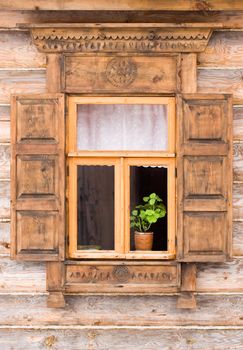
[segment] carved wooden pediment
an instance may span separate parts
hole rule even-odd
[[[204,50],[208,42],[212,32],[212,28],[200,26],[184,26],[164,24],[144,24],[141,23],[137,24],[66,24],[38,25],[31,27],[31,32],[33,40],[39,51],[49,53],[92,53],[96,52],[109,53],[147,53],[176,52],[200,52]]]

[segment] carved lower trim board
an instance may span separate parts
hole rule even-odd
[[[174,263],[153,263],[146,265],[139,263],[130,262],[124,263],[114,262],[112,265],[108,263],[96,264],[88,262],[83,262],[80,264],[66,265],[65,292],[72,292],[76,293],[81,292],[104,293],[108,292],[117,293],[127,292],[134,293],[152,292],[157,293],[168,291],[173,292],[177,292],[180,285],[180,264]]]

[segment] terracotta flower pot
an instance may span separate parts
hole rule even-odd
[[[153,232],[141,232],[135,231],[134,235],[135,241],[135,249],[137,250],[141,250],[145,251],[148,250],[152,250],[153,240]]]

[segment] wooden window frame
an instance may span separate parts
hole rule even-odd
[[[153,259],[160,260],[164,260],[175,259],[176,255],[175,248],[176,224],[175,171],[175,136],[176,132],[175,115],[175,97],[112,97],[104,96],[100,97],[80,96],[68,96],[67,145],[67,160],[69,171],[67,187],[68,207],[68,243],[67,252],[68,258],[81,259],[114,259],[149,260]],[[168,150],[164,151],[107,151],[77,150],[77,106],[81,104],[163,104],[168,106]],[[167,212],[168,218],[167,251],[130,251],[130,226],[129,222],[130,214],[130,176],[129,167],[133,165],[149,165],[153,166],[160,165],[168,168],[168,183],[167,181],[168,195]],[[99,165],[114,166],[115,172],[115,180],[114,184],[115,194],[114,202],[115,208],[114,250],[78,250],[77,243],[77,165]]]

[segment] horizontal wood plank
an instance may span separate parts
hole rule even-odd
[[[218,23],[224,28],[243,28],[243,11],[226,11],[222,12],[218,11],[159,11],[154,9],[150,11],[109,11],[99,10],[99,14],[96,10],[74,11],[40,11],[36,10],[30,11],[0,11],[0,28],[16,28],[19,23],[23,24],[36,23],[97,23],[97,17],[100,23],[119,22],[132,22],[169,23],[185,23]]]
[[[239,181],[243,182],[243,144],[239,143],[234,143],[233,148],[234,153],[233,164],[233,177],[234,181]]]
[[[243,256],[243,222],[233,222],[233,255],[238,256]]]
[[[235,259],[231,262],[220,264],[214,263],[206,264],[197,264],[197,273],[196,290],[199,292],[243,292],[243,259]]]
[[[0,254],[5,254],[9,255],[10,253],[10,223],[8,222],[0,222]]]
[[[243,107],[241,106],[234,106],[233,111],[233,139],[236,140],[243,140]]]
[[[243,183],[238,183],[240,184],[234,184],[233,189],[233,217],[235,221],[238,221],[243,220]]]
[[[209,69],[198,69],[198,92],[203,93],[222,93],[233,94],[234,99],[243,99],[243,82],[242,78],[243,74],[243,69],[213,69],[207,68]]]
[[[33,350],[48,349],[53,349],[58,350],[65,349],[69,349],[71,344],[72,350],[88,350],[86,349],[101,350],[108,349],[107,344],[109,344],[109,349],[116,350],[126,349],[133,350],[136,343],[136,350],[142,350],[147,349],[151,350],[166,349],[172,349],[171,344],[173,344],[173,350],[202,349],[202,343],[204,349],[231,350],[240,349],[243,342],[243,334],[242,330],[232,329],[213,330],[205,329],[198,329],[194,330],[186,329],[155,329],[151,328],[141,329],[94,329],[90,328],[84,329],[66,329],[62,330],[58,329],[2,329],[0,331],[0,344],[1,348],[6,350],[15,349],[22,350],[29,349]]]
[[[46,67],[46,59],[45,54],[39,53],[34,45],[31,40],[30,33],[28,32],[22,32],[13,31],[9,32],[1,32],[0,39],[1,50],[0,53],[0,68],[41,68]]]
[[[0,170],[1,168],[0,175],[0,180],[3,179],[9,179],[10,177],[10,145],[6,144],[0,144]],[[1,126],[1,121],[0,123],[0,128]],[[1,132],[0,130],[0,134],[1,136]]]
[[[46,88],[45,75],[45,70],[37,71],[20,71],[4,70],[0,70],[0,103],[10,103],[10,94],[40,93],[44,93]]]
[[[243,52],[243,37],[242,32],[232,31],[227,32],[225,31],[221,32],[217,31],[218,32],[214,32],[204,52],[198,53],[198,61],[199,67],[221,67],[219,68],[228,67],[238,67],[242,68],[243,66],[242,58]]]
[[[0,121],[10,121],[10,105],[3,105],[1,106],[0,104]]]
[[[0,181],[0,218],[9,218],[10,216],[10,181]]]
[[[159,1],[155,0],[133,0],[132,2],[125,0],[101,0],[98,2],[95,0],[74,0],[72,1],[64,0],[60,2],[55,0],[50,0],[47,2],[44,0],[25,0],[23,3],[16,0],[7,1],[1,0],[0,5],[3,10],[114,10],[118,11],[131,10],[162,10],[171,11],[175,10],[180,11],[214,11],[237,10],[243,10],[243,5],[241,1],[237,0],[230,2],[227,0],[209,0],[206,2],[203,0],[175,0],[172,2],[168,0]]]
[[[0,259],[0,293],[23,292],[35,293],[36,292],[42,292],[42,293],[46,291],[46,285],[45,280],[46,276],[44,263],[17,262],[17,261],[10,260],[8,256],[2,256]]]
[[[10,123],[9,121],[1,120],[0,121],[0,143],[3,143],[10,142]]]
[[[0,302],[0,325],[31,326],[50,325],[69,326],[82,325],[87,326],[91,325],[108,326],[181,326],[190,326],[194,325],[199,326],[226,326],[230,325],[239,326],[243,326],[242,308],[243,310],[243,295],[197,295],[197,302],[198,308],[192,312],[191,310],[176,309],[177,295],[171,296],[166,295],[156,296],[149,295],[143,296],[66,296],[66,309],[51,309],[46,307],[46,296],[38,295],[6,295],[1,295]]]

